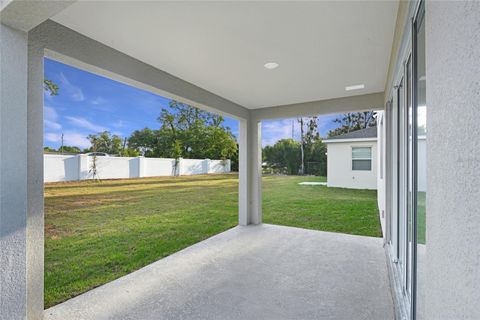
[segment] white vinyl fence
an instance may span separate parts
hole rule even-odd
[[[167,158],[122,157],[106,157],[98,156],[96,159],[96,178],[101,179],[113,179],[164,176],[187,175],[219,173],[226,173],[231,171],[231,160],[192,159],[179,159],[177,166],[175,166],[176,160]],[[44,154],[44,182],[50,182],[69,181],[93,179],[93,157],[85,155],[58,155]]]

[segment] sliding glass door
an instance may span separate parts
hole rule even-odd
[[[420,3],[414,16],[411,30],[412,34],[411,41],[404,54],[403,67],[397,75],[398,82],[394,88],[392,102],[389,106],[389,136],[390,148],[389,175],[390,223],[389,242],[391,246],[391,253],[396,263],[395,273],[402,287],[403,300],[413,319],[423,320],[424,296],[423,287],[425,274],[426,228],[426,148],[427,126],[425,49],[425,15],[424,4]]]

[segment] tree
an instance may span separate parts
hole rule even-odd
[[[300,154],[301,144],[293,139],[281,139],[272,146],[266,146],[263,150],[264,159],[268,166],[275,170],[279,172],[293,175],[298,173],[301,163],[301,152]]]
[[[344,114],[340,117],[333,120],[335,123],[339,123],[341,125],[336,129],[328,131],[328,137],[331,137],[350,132],[358,130],[376,126],[376,120],[374,111],[365,111],[367,112],[362,112],[348,113]]]
[[[73,146],[63,146],[63,152],[72,153],[81,153],[81,151],[79,147]]]
[[[305,147],[304,140],[304,122],[303,117],[302,117],[298,119],[298,120],[300,124],[300,132],[301,140],[300,138],[301,159],[300,170],[299,174],[302,175],[304,174],[305,166],[305,162],[304,145]]]
[[[173,100],[170,103],[170,109],[162,109],[160,115],[157,120],[162,124],[158,130],[153,130],[149,128],[134,131],[128,139],[128,146],[147,157],[182,158],[194,158],[201,159],[205,158],[214,159],[231,159],[234,163],[238,154],[238,146],[234,136],[231,132],[229,128],[222,125],[224,121],[223,117],[199,109]]]
[[[307,154],[306,159],[308,165],[306,169],[306,174],[312,174],[322,176],[327,176],[327,154],[326,156],[327,149],[326,145],[322,141],[321,139],[316,139],[313,143],[309,145],[309,148],[306,153]]]
[[[144,156],[153,156],[153,151],[155,150],[157,143],[157,132],[148,128],[145,128],[141,130],[136,130],[132,133],[128,139],[128,147],[137,151]]]
[[[137,150],[129,148],[125,148],[120,152],[119,156],[124,157],[136,157],[140,156],[140,154]]]
[[[63,152],[70,153],[80,153],[82,152],[80,148],[75,146],[63,146]],[[49,147],[44,147],[44,151],[49,152],[56,152],[54,153],[61,152],[62,147],[57,150],[53,148]]]
[[[317,116],[296,119],[300,125],[300,134],[301,138],[299,143],[292,139],[283,139],[278,141],[272,146],[266,146],[263,150],[263,159],[272,170],[282,173],[291,174],[305,174],[326,175],[326,146],[322,141],[319,134]]]
[[[50,93],[51,96],[55,96],[58,95],[59,87],[53,81],[46,79],[44,79],[44,90]]]
[[[94,152],[102,152],[110,154],[120,154],[122,149],[122,140],[119,136],[115,135],[111,135],[107,130],[101,133],[88,135],[87,138],[89,139],[92,146],[91,150]]]
[[[233,135],[228,127],[221,126],[224,121],[222,116],[216,115],[176,101],[170,101],[170,110],[162,109],[161,113],[158,120],[161,124],[161,128],[155,132],[155,139],[153,147],[155,156],[170,157],[224,159],[230,159],[237,155],[237,144]]]
[[[306,155],[310,150],[312,144],[316,141],[320,139],[318,131],[317,116],[312,116],[314,117],[301,118],[297,119],[300,124],[300,132],[301,154],[301,160],[300,173],[301,175],[305,173],[305,163]]]
[[[56,152],[58,151],[53,148],[47,146],[45,147],[44,148],[44,152]]]

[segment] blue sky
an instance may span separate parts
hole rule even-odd
[[[50,96],[45,93],[44,104],[44,124],[45,130],[44,145],[58,149],[61,143],[61,135],[64,134],[64,145],[77,146],[83,149],[90,146],[87,135],[105,131],[124,137],[128,137],[132,131],[146,127],[153,129],[159,128],[160,123],[156,120],[162,108],[169,108],[168,104],[170,99],[117,82],[49,59],[45,59],[45,78],[51,80],[60,87],[59,96]],[[266,121],[262,123],[262,145],[273,144],[279,139],[292,137],[292,119]],[[336,125],[332,122],[336,115],[319,117],[319,129],[322,137]],[[224,126],[228,126],[234,135],[238,135],[238,121],[230,118],[225,118]],[[298,121],[294,120],[294,138],[299,139]]]

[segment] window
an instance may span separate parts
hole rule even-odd
[[[371,147],[353,147],[352,150],[352,170],[365,171],[371,171]]]

